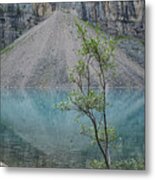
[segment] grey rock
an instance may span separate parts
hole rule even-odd
[[[1,88],[11,87],[20,88],[31,87],[48,88],[67,87],[71,85],[68,83],[67,74],[67,68],[73,67],[79,58],[76,53],[81,45],[80,39],[77,39],[78,35],[76,27],[74,21],[74,15],[70,13],[65,13],[61,11],[56,11],[49,18],[35,26],[25,33],[12,44],[13,47],[7,52],[2,54],[1,59]],[[108,86],[127,87],[144,87],[144,47],[138,39],[137,41],[130,39],[121,42],[116,51],[115,57],[116,67],[116,72],[117,76],[115,78],[111,78],[111,74],[109,74]],[[93,76],[93,71],[91,78],[95,85],[95,79]],[[92,28],[88,29],[92,34]]]
[[[135,1],[114,1],[84,2],[74,2],[40,3],[32,3],[28,4],[24,3],[18,4],[0,4],[0,37],[1,41],[0,44],[0,48],[3,48],[12,42],[22,34],[29,29],[43,20],[50,16],[54,11],[58,10],[62,10],[66,12],[73,12],[81,18],[90,22],[95,25],[96,23],[100,24],[102,29],[106,32],[113,35],[131,35],[139,38],[144,40],[145,22],[145,0],[137,0]]]

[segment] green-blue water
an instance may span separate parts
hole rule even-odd
[[[23,166],[46,167],[70,167],[74,168],[79,167],[88,167],[89,161],[100,157],[100,153],[97,146],[91,145],[89,138],[80,134],[79,124],[73,120],[76,115],[74,111],[66,112],[62,112],[52,106],[66,97],[66,91],[36,90],[35,89],[21,90],[10,89],[10,90],[1,90],[1,111],[0,134],[0,160],[2,160],[10,166]],[[144,91],[135,89],[131,90],[125,89],[110,89],[108,92],[107,98],[110,105],[107,111],[108,121],[112,126],[116,128],[118,137],[117,144],[117,148],[111,149],[112,160],[119,160],[139,157],[144,159]]]

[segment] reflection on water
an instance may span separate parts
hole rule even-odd
[[[54,108],[54,104],[66,98],[66,92],[45,90],[18,90],[13,89],[9,90],[1,90],[1,111],[0,134],[0,159],[10,166],[54,167],[70,167],[74,168],[79,167],[87,167],[90,160],[97,158],[99,158],[100,154],[97,147],[90,144],[90,139],[80,134],[80,129],[78,124],[72,118],[76,116],[74,111],[66,112],[62,112]],[[114,90],[109,90],[107,99],[110,103],[107,113],[110,124],[116,127],[118,136],[117,148],[111,150],[112,158],[116,160],[127,159],[133,157],[144,157],[144,94],[142,90],[133,90],[118,89]]]

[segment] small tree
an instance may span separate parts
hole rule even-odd
[[[114,72],[115,67],[113,59],[114,50],[116,45],[115,41],[111,38],[110,38],[105,35],[97,28],[96,29],[95,35],[91,36],[88,32],[86,26],[83,26],[78,23],[76,23],[77,28],[79,37],[82,42],[81,48],[78,52],[81,58],[73,68],[69,69],[69,78],[70,82],[76,85],[76,88],[68,94],[68,100],[64,102],[64,101],[59,103],[58,106],[61,110],[69,110],[73,109],[80,113],[80,115],[86,115],[92,124],[92,128],[88,128],[83,125],[81,127],[81,133],[89,136],[94,139],[98,146],[103,156],[106,167],[109,169],[111,164],[110,159],[109,147],[109,143],[114,140],[115,134],[114,129],[109,127],[108,125],[106,111],[107,104],[106,97],[107,80],[109,75]]]

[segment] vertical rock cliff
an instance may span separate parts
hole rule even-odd
[[[37,4],[33,4],[33,8],[38,16],[42,16],[50,14],[52,11],[63,9],[68,11],[68,12],[72,11],[76,11],[77,15],[84,20],[86,20],[95,24],[96,23],[100,23],[102,28],[107,32],[111,34],[118,35],[132,35],[137,36],[140,38],[144,38],[145,14],[145,1],[143,0],[138,0],[134,1],[109,1],[89,2],[61,3],[51,3]]]
[[[35,25],[40,21],[47,18],[49,16],[56,10],[61,10],[69,13],[73,13],[84,20],[86,20],[94,24],[99,23],[104,31],[113,35],[130,35],[135,36],[141,39],[144,39],[145,19],[145,0],[137,0],[135,1],[110,1],[88,2],[66,2],[48,3],[14,4],[0,4],[0,48],[3,48],[12,42],[21,35],[21,34]]]

